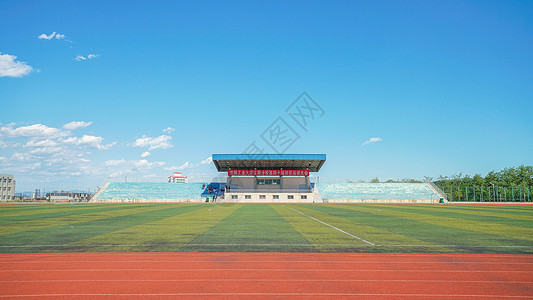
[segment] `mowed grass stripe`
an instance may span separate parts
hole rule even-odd
[[[471,210],[482,211],[499,211],[497,212],[503,211],[507,213],[510,213],[518,215],[530,215],[533,211],[533,205],[488,205],[466,204],[456,204],[454,205],[449,205],[447,206],[458,208]]]
[[[4,236],[0,240],[0,252],[6,253],[27,252],[54,252],[89,251],[90,248],[73,246],[65,247],[66,244],[130,227],[141,224],[154,221],[201,208],[201,205],[166,205],[156,206],[150,210],[122,216],[67,225],[51,227],[33,231],[27,231]]]
[[[384,210],[390,206],[383,205],[329,205],[325,206],[316,206],[317,209],[336,215],[348,218],[353,218],[364,224],[376,227],[418,240],[424,241],[424,245],[432,245],[430,246],[417,246],[421,244],[407,244],[383,249],[388,252],[443,252],[492,253],[496,252],[529,253],[524,247],[531,245],[530,241],[519,240],[507,237],[462,229],[447,227],[418,221],[411,219],[400,218],[392,215],[388,215]],[[393,208],[398,205],[392,205]],[[346,212],[338,212],[343,210]]]
[[[76,246],[91,245],[91,251],[127,252],[130,251],[135,252],[144,251],[148,252],[161,251],[176,251],[179,247],[183,246],[225,218],[243,205],[205,205],[201,209],[173,216],[160,220],[130,227],[125,229],[71,243]]]
[[[473,231],[477,232],[502,236],[519,240],[533,241],[533,229],[494,223],[478,221],[474,221],[442,216],[433,215],[426,212],[422,213],[412,211],[416,211],[416,207],[398,206],[382,206],[379,214],[417,221],[436,225],[458,229]],[[372,209],[364,206],[355,206],[351,209],[373,213],[376,213],[376,209]]]
[[[91,206],[75,207],[69,206],[59,207],[57,206],[53,209],[20,212],[21,214],[0,217],[0,224],[15,222],[29,221],[31,220],[48,218],[66,216],[74,214],[82,214],[92,212],[108,211],[109,210],[125,208],[124,206],[107,206],[109,207],[101,206],[97,206],[93,205]]]
[[[266,252],[279,251],[287,252],[296,251],[300,252],[315,251],[305,238],[301,235],[288,223],[284,219],[272,206],[267,204],[261,205],[245,205],[236,210],[220,222],[203,233],[179,250],[182,251],[235,251],[239,252],[262,251]]]
[[[377,245],[429,245],[429,243],[405,236],[394,233],[388,230],[366,225],[359,222],[354,219],[344,217],[340,217],[324,211],[320,211],[321,206],[311,205],[291,205],[287,207],[292,207],[304,213],[345,231],[358,237]],[[356,240],[359,242],[354,245],[363,245],[369,247],[373,247],[346,234],[346,240]],[[323,244],[337,244],[334,242],[326,239]],[[317,224],[327,227],[313,220],[310,220]],[[355,242],[351,242],[352,245]]]
[[[333,252],[346,251],[345,248],[360,246],[367,246],[368,244],[360,240],[354,238],[330,227],[322,224],[305,216],[290,209],[289,207],[281,205],[273,205],[273,207],[284,220],[289,224],[309,243],[319,252]],[[296,207],[297,210],[300,207]]]
[[[150,210],[157,209],[154,205],[142,206],[141,207],[132,205],[133,206],[108,207],[104,207],[100,210],[93,210],[89,213],[81,214],[67,214],[69,215],[53,218],[54,217],[49,218],[37,219],[25,221],[0,224],[0,236],[19,232],[36,230],[51,227],[72,224],[85,222],[109,218],[131,214]]]
[[[15,216],[20,216],[53,212],[64,210],[75,210],[91,208],[96,208],[95,205],[79,204],[72,205],[64,204],[60,205],[56,205],[49,203],[50,204],[30,205],[12,205],[19,207],[15,209],[6,209],[0,204],[0,218]]]
[[[427,239],[422,236],[412,233],[421,230],[425,230],[429,236],[434,236],[437,226],[431,226],[431,228],[420,228],[419,225],[425,224],[412,221],[408,221],[394,217],[378,216],[364,212],[345,209],[353,206],[351,205],[314,205],[306,207],[337,217],[349,220],[365,226],[376,229],[376,232],[369,232],[372,236],[372,240],[380,246],[395,246],[387,248],[387,251],[398,252],[410,252],[414,251],[435,252],[450,252],[449,248],[438,246],[443,244],[442,243]],[[378,211],[380,206],[374,206]],[[403,231],[399,228],[408,229]]]
[[[447,215],[454,217],[467,219],[475,221],[482,221],[505,224],[523,227],[533,227],[533,215],[520,215],[509,213],[494,211],[482,211],[449,207],[433,206],[428,207],[424,206],[418,206],[413,209],[422,213],[431,213]]]

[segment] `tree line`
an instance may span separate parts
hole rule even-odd
[[[437,180],[433,180],[427,176],[426,179],[432,181],[447,194],[449,199],[456,201],[529,201],[533,200],[533,166],[519,165],[521,166],[506,168],[498,172],[492,171],[483,177],[480,173],[473,176],[458,174],[449,177],[440,175]]]

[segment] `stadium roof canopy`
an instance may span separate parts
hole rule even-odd
[[[221,172],[227,171],[231,169],[252,170],[277,170],[281,169],[288,170],[308,170],[311,172],[318,172],[326,160],[326,154],[213,154],[212,159],[218,171]]]

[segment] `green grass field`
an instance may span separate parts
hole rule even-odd
[[[60,252],[117,252],[160,251],[181,252],[186,251],[257,252],[448,252],[471,253],[533,253],[533,206],[505,205],[288,205],[190,204],[122,204],[112,205],[81,204],[77,205],[0,205],[0,253]]]

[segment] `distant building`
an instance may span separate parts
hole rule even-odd
[[[88,202],[91,197],[91,193],[81,192],[59,191],[53,191],[55,192],[46,193],[46,197],[48,201],[53,202]]]
[[[12,175],[6,175],[0,174],[0,201],[4,202],[6,201],[10,201],[14,200],[15,192],[15,183],[14,176]]]
[[[187,176],[182,176],[182,173],[178,172],[173,172],[173,175],[168,177],[168,182],[171,183],[184,183],[188,182],[188,180]]]

